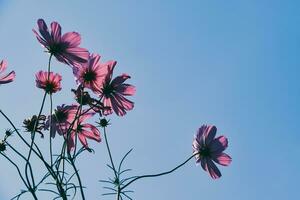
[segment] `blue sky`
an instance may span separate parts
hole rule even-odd
[[[117,161],[127,151],[133,146],[134,150],[125,165],[134,169],[133,174],[153,173],[170,169],[191,154],[191,142],[197,128],[205,123],[217,125],[219,134],[225,134],[229,139],[229,147],[227,151],[232,157],[233,161],[230,167],[220,167],[223,177],[215,182],[199,167],[192,161],[180,170],[170,176],[136,182],[131,188],[135,190],[134,199],[152,200],[179,199],[200,199],[213,200],[217,199],[244,200],[261,199],[265,200],[296,199],[300,176],[299,147],[299,137],[300,92],[299,77],[300,28],[299,1],[285,0],[219,1],[215,0],[205,1],[155,1],[101,1],[91,0],[86,3],[82,1],[16,1],[0,0],[0,59],[8,60],[10,69],[14,69],[17,74],[16,82],[0,87],[0,108],[13,118],[14,122],[20,127],[24,118],[37,113],[43,93],[34,86],[34,74],[41,69],[46,69],[47,56],[36,40],[31,30],[35,27],[37,18],[43,18],[49,23],[56,19],[62,26],[63,32],[76,30],[82,34],[82,46],[101,54],[103,61],[114,59],[118,61],[115,74],[126,72],[133,77],[129,82],[137,86],[137,94],[133,98],[136,108],[123,118],[111,116],[112,126],[108,131],[114,157]],[[96,154],[87,154],[80,159],[79,168],[86,186],[88,199],[113,199],[99,196],[104,191],[98,180],[107,178],[109,171],[104,167],[108,160],[104,143],[99,144],[89,143],[95,150]],[[8,199],[18,192],[22,185],[15,172],[4,159],[0,159],[1,180],[0,187],[0,199]],[[69,91],[74,85],[71,69],[55,61],[51,69],[63,75],[63,91],[55,96],[55,105],[72,102],[72,95]],[[3,118],[0,118],[0,132],[9,127]],[[46,145],[46,141],[39,141],[41,145]],[[43,193],[40,198],[48,199]]]

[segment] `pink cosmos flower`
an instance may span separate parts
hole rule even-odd
[[[36,73],[36,86],[44,90],[49,94],[56,93],[56,92],[61,90],[61,82],[62,78],[61,75],[57,74],[52,73],[54,72],[47,73],[49,72],[38,71],[40,72]]]
[[[88,123],[84,123],[85,120],[87,120],[93,116],[94,116],[95,112],[87,112],[86,110],[82,110],[82,113],[78,120],[75,121],[73,129],[69,138],[68,139],[68,150],[71,151],[74,147],[75,145],[76,135],[78,136],[79,140],[84,147],[87,148],[88,148],[87,138],[90,139],[94,140],[98,142],[101,142],[101,139],[99,130],[93,125]]]
[[[91,89],[92,91],[96,92],[100,90],[103,84],[104,79],[107,72],[107,68],[104,66],[100,64],[100,55],[96,54],[91,54],[89,57],[88,62],[82,64],[73,68],[73,73],[76,79],[76,82],[87,88]]]
[[[0,62],[0,85],[3,84],[9,83],[13,81],[15,77],[15,73],[16,72],[12,71],[9,73],[5,75],[1,75],[6,70],[7,66],[7,62],[3,60]]]
[[[81,40],[79,33],[75,32],[68,32],[62,35],[61,34],[61,25],[56,22],[51,22],[51,33],[50,33],[46,24],[43,19],[38,19],[37,24],[38,24],[38,28],[40,35],[33,29],[37,39],[42,45],[42,46],[48,50],[48,52],[56,57],[58,61],[70,65],[75,65],[87,62],[89,56],[89,52],[86,49],[79,47]]]
[[[121,74],[123,75],[118,76],[112,80],[113,70],[116,64],[116,61],[108,61],[110,62],[106,63],[107,67],[107,74],[104,81],[103,86],[99,92],[100,100],[101,98],[105,107],[109,107],[112,108],[108,110],[108,109],[104,111],[104,115],[107,115],[112,114],[113,110],[118,116],[124,116],[126,113],[126,111],[132,110],[134,106],[134,103],[123,96],[131,96],[135,94],[135,86],[128,84],[123,83],[128,79],[130,78],[130,76],[126,74]]]
[[[218,129],[214,126],[203,125],[198,131],[194,138],[192,146],[193,146],[193,153],[198,155],[195,156],[197,165],[198,164],[202,164],[201,165],[204,170],[209,172],[210,176],[214,179],[221,177],[221,173],[217,167],[214,163],[215,162],[219,164],[224,166],[228,166],[231,162],[231,157],[223,152],[227,147],[228,145],[228,141],[226,137],[224,136],[220,136],[216,138],[215,138],[217,130]]]
[[[78,106],[76,105],[64,105],[64,104],[61,106],[57,106],[57,108],[52,115],[52,117],[49,116],[48,119],[45,124],[46,124],[44,128],[48,130],[50,127],[51,125],[51,133],[50,131],[51,137],[53,137],[54,139],[56,131],[59,135],[65,135],[72,122],[74,121],[78,108]]]

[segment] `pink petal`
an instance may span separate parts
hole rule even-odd
[[[39,28],[39,31],[44,39],[48,42],[46,43],[50,43],[51,41],[51,37],[47,26],[44,20],[42,19],[38,19],[37,23]]]
[[[80,141],[84,147],[88,147],[88,145],[85,135],[81,134],[78,134],[78,137]]]
[[[6,70],[7,66],[7,61],[3,60],[0,62],[0,74]]]
[[[15,72],[13,71],[11,72],[5,76],[4,77],[0,77],[0,84],[5,84],[13,81],[15,77]]]
[[[219,154],[225,150],[228,146],[228,139],[224,136],[220,136],[216,138],[210,143],[209,148],[211,152],[215,154]]]
[[[116,92],[121,93],[121,94],[126,96],[130,96],[134,95],[136,91],[135,86],[128,84],[123,84],[119,85],[116,89]]]
[[[56,22],[52,22],[51,25],[51,34],[53,41],[53,42],[58,43],[61,41],[61,26]]]
[[[47,41],[40,36],[33,28],[32,30],[34,33],[37,39],[42,45],[42,46],[46,48],[48,46]]]
[[[116,66],[117,62],[115,61],[109,61],[106,63],[102,64],[102,68],[103,67],[107,69],[107,73],[105,78],[105,82],[108,83],[111,81],[113,73],[114,67]]]
[[[217,179],[221,177],[221,173],[215,164],[209,159],[207,159],[207,168],[210,175],[213,179]]]
[[[81,37],[79,33],[75,32],[67,32],[69,33],[65,33],[62,37],[62,40],[61,41],[69,44],[70,47],[76,47],[80,45],[81,41]]]
[[[119,103],[115,97],[112,97],[110,98],[112,107],[111,107],[115,113],[119,116],[123,116],[127,113],[126,112],[123,106],[121,106],[123,105]]]
[[[113,79],[111,83],[114,88],[125,82],[126,80],[130,78],[130,76],[126,74],[121,74],[123,75],[117,76],[117,77]]]
[[[92,131],[84,130],[83,130],[81,134],[82,134],[86,137],[90,139],[92,139],[98,142],[100,142],[101,141],[100,134],[99,130],[94,126],[91,124],[84,124],[83,127],[87,129],[89,129]]]
[[[86,112],[86,110],[82,110],[82,113],[84,113],[79,119],[79,123],[81,123],[86,120],[90,118],[95,115],[95,112],[89,111],[90,112]]]
[[[212,142],[216,134],[217,130],[218,129],[214,126],[207,126],[207,129],[206,129],[204,137],[205,137],[205,144],[208,145]]]
[[[104,98],[103,103],[105,107],[109,107],[112,108],[112,103],[110,98],[102,97]],[[113,109],[105,109],[103,112],[103,113],[105,116],[109,115],[113,113],[112,110]]]
[[[221,165],[226,166],[227,166],[231,163],[232,159],[230,156],[224,153],[222,153],[220,154],[214,158],[212,159],[217,163]]]
[[[134,102],[133,102],[129,100],[123,96],[119,94],[115,94],[116,99],[123,108],[124,106],[124,109],[128,111],[133,109],[134,107]]]

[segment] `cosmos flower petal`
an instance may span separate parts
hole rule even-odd
[[[3,77],[0,77],[0,84],[4,84],[12,82],[15,78],[15,76],[16,76],[14,71],[11,71],[11,72]]]
[[[114,112],[119,116],[124,116],[126,113],[126,111],[122,105],[115,97],[111,97],[110,99],[111,101],[111,105]]]
[[[6,70],[7,66],[7,61],[3,60],[0,62],[0,74],[4,72]]]
[[[215,156],[215,158],[213,158],[214,161],[219,164],[225,166],[227,166],[231,163],[232,159],[230,156],[225,153],[221,153],[221,154]]]
[[[116,89],[116,93],[117,92],[121,94],[127,96],[131,96],[135,94],[136,90],[135,86],[128,84],[123,84],[119,85]]]
[[[68,43],[70,47],[76,47],[80,45],[81,41],[81,37],[79,33],[75,32],[67,32],[69,33],[65,33],[62,37],[61,39],[63,43],[64,42]]]
[[[7,68],[7,62],[4,60],[3,59],[0,63],[0,84],[4,84],[12,82],[15,78],[15,76],[16,76],[14,71],[11,71],[10,73],[2,75],[4,74],[1,73],[5,73],[4,72]]]
[[[134,102],[133,102],[129,100],[123,96],[117,93],[115,94],[116,98],[115,99],[119,102],[119,106],[120,104],[124,109],[128,111],[133,109],[134,107]]]
[[[112,105],[111,98],[108,98],[104,97],[103,100],[104,98],[103,103],[105,107],[113,108],[112,107]],[[103,114],[106,116],[112,114],[113,110],[112,112],[112,109],[107,109],[103,111]]]
[[[116,77],[116,78],[113,79],[111,83],[113,87],[117,87],[121,84],[125,82],[127,79],[131,78],[130,76],[124,73],[124,74],[121,75]]]
[[[38,25],[39,31],[40,33],[47,43],[51,43],[52,42],[51,37],[49,33],[48,27],[47,26],[44,20],[42,19],[38,19],[37,23]]]
[[[34,33],[37,39],[42,45],[45,49],[47,46],[47,41],[40,36],[33,28],[32,30]]]
[[[206,145],[208,145],[212,142],[216,135],[217,129],[215,126],[207,126],[206,130],[204,134],[205,134],[205,141]]]
[[[81,133],[82,134],[78,134],[78,137],[80,141],[84,147],[88,147],[88,142],[87,144],[86,136]]]
[[[210,147],[210,149],[212,153],[218,154],[222,152],[227,148],[228,144],[228,139],[224,136],[220,136],[216,138],[211,142]]]
[[[90,139],[92,139],[98,142],[102,141],[101,140],[100,136],[100,132],[94,125],[90,124],[85,124],[82,126],[86,129],[81,133],[86,137]],[[85,130],[88,129],[90,130]]]
[[[210,175],[213,179],[217,179],[221,177],[221,173],[215,164],[209,159],[207,159],[207,168]]]
[[[60,41],[61,39],[61,26],[56,22],[52,22],[51,25],[51,36],[53,40],[53,42],[58,43],[62,41]]]

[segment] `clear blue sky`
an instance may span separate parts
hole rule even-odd
[[[82,45],[91,51],[100,53],[104,61],[114,59],[118,61],[116,73],[128,72],[133,78],[129,81],[137,86],[137,93],[134,99],[136,108],[123,118],[111,117],[113,126],[109,130],[109,137],[114,157],[118,160],[131,146],[135,150],[130,156],[126,165],[134,169],[133,174],[153,173],[169,169],[190,155],[192,138],[198,127],[204,123],[216,124],[219,134],[225,134],[229,139],[229,147],[227,151],[233,158],[232,166],[220,168],[224,176],[220,180],[214,181],[199,167],[192,161],[179,171],[167,177],[141,181],[131,186],[136,191],[133,196],[136,200],[180,200],[184,199],[191,200],[202,199],[251,200],[255,199],[270,200],[297,199],[298,195],[300,174],[299,148],[300,90],[299,77],[300,27],[299,0],[241,0],[224,1],[210,0],[180,1],[174,0],[128,1],[62,1],[58,0],[46,1],[24,1],[0,0],[0,57],[8,60],[10,69],[14,69],[18,75],[15,82],[0,87],[0,106],[20,127],[24,118],[37,113],[43,93],[34,87],[34,74],[41,69],[46,69],[47,56],[36,40],[31,30],[36,24],[37,18],[44,18],[48,23],[56,19],[62,26],[64,32],[74,30],[81,32],[83,40]],[[87,154],[79,160],[84,183],[87,187],[87,199],[115,199],[100,197],[101,193],[105,192],[98,180],[107,178],[108,170],[104,167],[108,160],[104,143],[98,144],[91,142],[90,146],[95,148],[96,154]],[[1,157],[0,162],[1,177],[0,190],[0,199],[7,199],[19,191],[21,184],[14,170]],[[55,96],[55,104],[72,103],[72,95],[68,92],[74,85],[71,69],[54,61],[52,70],[63,74],[63,91]],[[10,126],[0,118],[1,131]],[[40,141],[40,145],[47,143]]]

